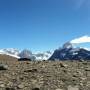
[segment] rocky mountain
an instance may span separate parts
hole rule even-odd
[[[55,50],[53,54],[51,53],[53,52],[47,51],[42,52],[32,53],[30,50],[26,49],[25,49],[21,51],[17,49],[12,48],[6,49],[0,49],[0,54],[5,55],[11,56],[19,59],[20,58],[27,58],[33,60],[90,60],[90,50],[83,48],[78,47],[74,47],[72,43],[68,42],[66,43],[60,48]]]
[[[21,58],[18,56],[20,52],[18,49],[12,48],[8,48],[6,49],[0,49],[0,54],[2,55],[6,55],[11,56],[17,58]]]
[[[49,59],[50,60],[90,60],[90,51],[85,49],[86,48],[74,48],[72,44],[69,42],[68,42],[64,44],[62,48],[56,49],[53,54]]]
[[[26,49],[24,49],[24,50],[20,52],[18,56],[21,58],[25,58],[33,60],[36,60],[35,56],[34,56],[30,50]]]
[[[6,49],[0,49],[0,54],[2,55],[6,55],[14,57],[19,59],[20,58],[28,58],[32,60],[48,60],[52,54],[50,51],[41,52],[33,53],[29,50],[27,49],[25,49],[21,51],[17,49],[12,48],[8,48]]]
[[[28,58],[32,60],[48,60],[49,58],[52,54],[50,51],[41,52],[33,53],[31,51],[24,49],[26,50],[24,50],[19,53],[19,57],[22,58]]]
[[[34,55],[37,61],[38,60],[47,60],[51,57],[52,53],[53,52],[47,51],[43,52],[39,52],[35,54]]]

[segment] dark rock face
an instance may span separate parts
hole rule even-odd
[[[34,69],[30,70],[26,70],[23,72],[28,72],[26,73],[31,72],[33,73],[39,71],[37,69]]]
[[[8,66],[3,64],[0,64],[0,70],[8,70]]]
[[[65,43],[67,44],[64,44],[63,48],[55,50],[53,54],[49,59],[50,60],[90,60],[90,51],[87,50],[82,48],[73,48],[71,44],[70,46],[70,43]]]
[[[31,90],[41,90],[38,88],[34,88]]]
[[[22,58],[18,59],[18,61],[31,61],[31,59],[27,58]]]
[[[8,88],[8,87],[4,90],[16,90],[13,88]]]

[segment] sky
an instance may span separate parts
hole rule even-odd
[[[80,37],[87,35],[90,36],[90,0],[0,0],[0,48],[16,48],[23,49],[27,48],[33,51],[42,51],[53,50],[61,46],[66,42],[74,39]],[[81,46],[85,45],[89,47],[90,47],[90,44],[84,44]]]

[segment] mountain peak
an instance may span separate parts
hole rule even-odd
[[[82,60],[80,59],[86,60],[90,60],[90,50],[86,50],[85,48],[77,48],[79,47],[75,48],[72,43],[68,42],[66,42],[63,46],[62,48],[58,49],[55,50],[53,54],[49,59],[50,60]]]
[[[32,53],[30,50],[26,49],[25,49],[21,51],[17,50],[19,49],[11,48],[3,48],[5,49],[0,49],[0,54],[5,55],[11,56],[19,59],[20,58],[30,58],[32,60],[48,60],[48,59],[52,54],[52,52],[48,51],[42,52]]]
[[[73,47],[72,43],[68,42],[66,42],[63,46],[64,49],[74,48]]]

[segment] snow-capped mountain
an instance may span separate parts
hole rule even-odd
[[[22,58],[26,58],[31,60],[35,60],[36,59],[34,55],[35,54],[31,54],[33,53],[29,50],[27,49],[22,50],[19,54],[19,57]]]
[[[17,58],[21,58],[17,55],[19,54],[19,50],[17,49],[12,48],[9,48],[5,49],[0,49],[0,54],[3,54],[11,56]]]
[[[19,53],[20,58],[28,58],[32,60],[48,60],[52,54],[50,51],[41,52],[33,53],[30,51],[26,49],[22,51]]]
[[[36,60],[47,60],[51,57],[52,53],[53,52],[47,51],[43,52],[39,52],[35,54],[34,55]]]
[[[74,48],[72,44],[69,42],[68,42],[64,44],[62,48],[58,49],[55,50],[53,54],[49,59],[50,60],[90,60],[90,51],[85,49],[86,48]]]
[[[6,49],[0,49],[0,54],[8,55],[16,58],[28,58],[32,60],[48,60],[52,54],[50,51],[41,52],[33,53],[29,50],[27,49],[23,49],[25,50],[20,51],[17,49],[12,48],[8,48]]]

